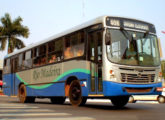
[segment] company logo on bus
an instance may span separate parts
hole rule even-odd
[[[56,77],[60,75],[61,73],[61,72],[60,68],[53,67],[51,66],[52,67],[38,69],[33,71],[33,79],[37,80],[42,78],[51,77]]]

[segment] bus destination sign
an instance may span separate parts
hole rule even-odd
[[[125,27],[132,28],[144,30],[148,31],[149,30],[149,26],[145,24],[135,22],[129,21],[123,21],[124,28]]]
[[[149,31],[155,33],[156,33],[155,28],[152,24],[141,21],[130,19],[123,18],[111,17],[107,17],[106,21],[106,25],[109,26],[116,27],[120,27],[134,29],[145,31]]]

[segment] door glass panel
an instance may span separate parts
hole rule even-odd
[[[95,90],[95,83],[96,85],[95,78],[95,69],[96,71],[95,64],[93,63],[91,63],[91,92],[94,92]]]
[[[102,84],[102,34],[103,33],[99,32],[97,34],[97,39],[98,43],[97,47],[99,48],[97,48],[98,54],[98,60],[97,58],[98,62],[98,91],[101,92],[103,91]]]
[[[88,58],[91,62],[90,68],[91,70],[91,80],[90,85],[91,89],[90,91],[95,94],[97,94],[97,92],[102,92],[103,88],[102,87],[102,32],[92,32],[94,33],[90,33],[88,34],[89,46],[89,50],[88,54],[89,56]]]
[[[89,59],[90,61],[94,61],[95,59],[95,47],[94,34],[92,33],[90,33],[88,37],[90,38],[88,38],[89,42]],[[94,92],[95,90],[95,83],[96,85],[95,80],[95,63],[91,62],[91,69],[90,67],[91,71],[91,85],[90,83],[91,87],[91,92]]]

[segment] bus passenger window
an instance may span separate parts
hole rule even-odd
[[[73,53],[71,47],[67,47],[64,52],[64,58],[67,59],[72,58],[73,57]]]
[[[71,35],[66,37],[65,40],[65,45],[64,58],[66,59],[82,56],[84,53],[84,32],[82,31],[78,31],[80,32],[77,32]]]
[[[28,69],[32,67],[32,51],[30,50],[28,51],[26,51],[23,56],[23,69]]]
[[[34,61],[33,62],[34,66],[39,66],[47,64],[46,63],[46,44],[40,46],[39,47],[34,49]]]
[[[57,40],[52,41],[49,43],[48,44],[48,51],[49,49],[48,54],[48,63],[53,63],[59,61],[60,61],[64,58],[62,58],[63,48],[62,46],[63,40],[62,38]]]

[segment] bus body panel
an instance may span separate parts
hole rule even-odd
[[[5,74],[7,75],[3,75],[3,84],[4,82],[3,87],[3,93],[6,95],[11,96],[12,94],[12,81],[11,77],[12,79],[12,74]]]
[[[88,79],[90,79],[90,71],[88,67],[88,62],[74,60],[68,62],[57,64],[46,66],[28,70],[22,71],[15,74],[12,74],[4,75],[4,81],[6,82],[6,86],[10,86],[9,89],[4,89],[6,90],[5,94],[10,96],[11,94],[16,95],[18,94],[18,89],[20,84],[22,83],[26,85],[27,92],[27,96],[40,96],[44,97],[49,96],[65,96],[65,84],[66,80],[70,77],[74,77],[78,79],[80,81],[80,85],[82,85],[82,95],[84,96],[88,96],[88,88],[87,90]],[[10,92],[12,91],[16,91],[14,94]],[[14,87],[10,85],[15,85],[15,89]],[[56,73],[59,72],[60,70],[60,73]],[[12,82],[16,81],[15,82],[15,83]],[[7,81],[10,80],[12,81]]]

